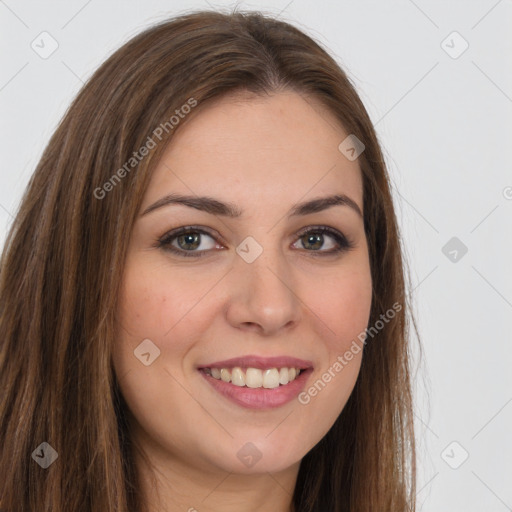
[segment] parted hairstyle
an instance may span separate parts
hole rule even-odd
[[[7,512],[141,512],[146,509],[133,456],[135,448],[128,429],[126,402],[121,395],[112,362],[112,347],[116,336],[115,314],[130,233],[151,176],[168,142],[184,122],[173,125],[172,117],[206,104],[209,100],[238,92],[259,96],[290,90],[321,101],[348,132],[364,142],[365,149],[358,159],[363,181],[364,226],[368,244],[373,288],[369,327],[396,304],[403,306],[378,334],[366,340],[359,376],[348,402],[330,430],[302,459],[293,498],[293,512],[402,512],[415,510],[415,450],[411,385],[410,310],[407,291],[407,272],[384,158],[367,111],[346,74],[323,47],[296,27],[267,14],[236,11],[191,11],[147,28],[112,54],[87,81],[59,123],[30,180],[6,240],[0,263],[0,504]],[[33,460],[32,453],[44,441],[57,451],[58,459],[45,470]],[[142,159],[132,160],[142,147],[151,148]]]

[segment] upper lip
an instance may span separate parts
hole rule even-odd
[[[310,361],[288,356],[262,357],[254,355],[246,355],[248,356],[237,357],[221,361],[219,361],[199,366],[199,368],[225,368],[238,367],[263,369],[276,368],[290,367],[302,369],[308,369],[313,367],[312,361]]]

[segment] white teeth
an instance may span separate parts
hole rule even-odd
[[[289,372],[288,368],[284,367],[286,368],[281,368],[279,372],[279,383],[283,385],[287,384],[289,381]]]
[[[232,369],[231,379],[231,383],[240,387],[245,386],[245,379],[242,371],[240,367],[236,367]]]
[[[263,375],[261,369],[249,368],[246,371],[245,382],[247,387],[254,388],[258,388],[263,386]]]
[[[279,373],[277,369],[273,368],[274,369],[268,369],[264,371],[263,378],[263,387],[266,388],[270,389],[275,388],[279,386]]]
[[[241,387],[246,386],[250,388],[264,388],[271,389],[279,387],[279,385],[285,385],[294,380],[300,373],[300,368],[290,368],[284,367],[279,369],[273,368],[263,370],[255,368],[248,368],[244,371],[241,367],[235,367],[231,369],[225,368],[220,369],[216,368],[205,368],[205,372],[214,378],[226,382],[230,382],[234,385]]]

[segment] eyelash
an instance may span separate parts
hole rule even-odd
[[[326,257],[348,251],[355,247],[354,243],[339,231],[327,226],[309,226],[302,230],[297,234],[298,240],[308,234],[327,234],[332,237],[339,247],[327,251],[302,249],[310,254],[314,257]],[[209,236],[215,240],[215,234],[196,226],[183,226],[167,233],[157,240],[156,247],[184,257],[202,257],[208,255],[211,249],[200,251],[186,251],[172,246],[170,243],[180,236],[186,234],[194,233],[204,234]]]

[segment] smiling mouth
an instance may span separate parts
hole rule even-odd
[[[306,369],[288,367],[261,369],[252,367],[244,368],[238,366],[230,368],[202,368],[199,370],[217,380],[232,384],[235,386],[255,389],[259,388],[272,389],[285,386],[296,379]]]

